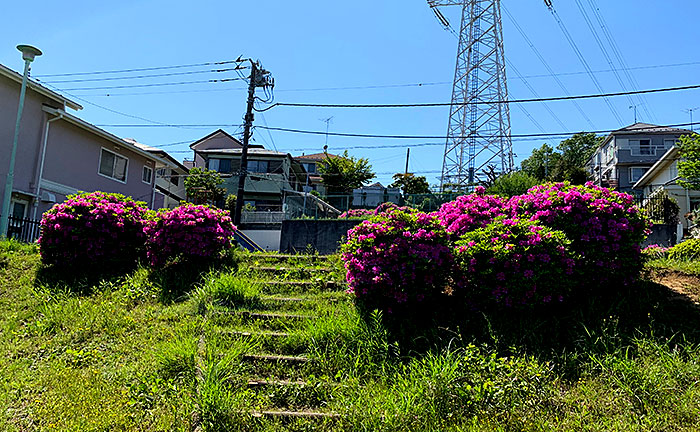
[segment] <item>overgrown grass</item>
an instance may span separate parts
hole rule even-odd
[[[680,299],[666,287],[644,280],[623,295],[604,302],[594,298],[551,316],[532,314],[474,314],[441,329],[423,321],[424,330],[417,340],[395,337],[396,328],[386,328],[383,316],[373,312],[364,320],[354,307],[351,297],[337,288],[329,290],[322,281],[308,289],[290,288],[284,293],[270,287],[266,280],[309,280],[308,269],[332,266],[334,272],[323,275],[324,280],[340,280],[336,263],[296,258],[282,264],[263,254],[244,254],[241,264],[202,269],[164,269],[157,274],[144,267],[104,278],[77,280],[45,277],[35,247],[13,242],[0,243],[0,430],[191,430],[198,425],[207,431],[349,430],[372,431],[419,431],[700,430],[700,310],[689,300]],[[252,417],[249,412],[273,409],[339,413],[341,418],[313,420]],[[302,356],[311,360],[300,364],[247,362],[242,356],[251,352]],[[649,263],[648,269],[671,269],[696,275],[697,264],[656,261]],[[290,313],[310,318],[253,318],[253,313]],[[281,266],[290,270],[277,276],[251,269],[262,266]],[[248,380],[283,381],[278,385],[249,386]],[[285,332],[285,338],[269,332]]]

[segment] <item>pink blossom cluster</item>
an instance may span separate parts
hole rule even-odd
[[[522,217],[527,217],[553,229],[563,231],[571,241],[571,249],[579,255],[588,276],[587,283],[605,283],[614,280],[629,281],[639,270],[641,264],[640,255],[640,244],[649,232],[649,222],[633,203],[633,196],[596,186],[590,182],[583,186],[575,186],[568,183],[551,183],[531,188],[526,194],[511,198],[511,204]]]
[[[147,235],[147,256],[152,266],[161,266],[175,259],[187,261],[206,260],[220,257],[224,251],[232,247],[232,239],[237,227],[233,226],[228,210],[222,210],[202,205],[184,204],[174,209],[159,211],[154,218],[146,223],[144,230]]]
[[[41,223],[41,236],[38,240],[42,261],[46,264],[64,267],[73,266],[113,264],[126,264],[135,262],[140,258],[144,248],[145,237],[142,221],[148,211],[145,204],[119,194],[93,192],[70,195],[65,202],[55,205],[43,215]]]
[[[500,217],[487,226],[468,232],[457,241],[454,250],[455,258],[461,269],[463,279],[454,292],[474,307],[481,307],[491,304],[499,304],[509,307],[529,307],[551,303],[562,302],[572,289],[573,276],[576,264],[575,257],[568,248],[570,242],[563,232],[550,229],[527,219]]]
[[[660,245],[656,244],[651,244],[642,249],[642,254],[650,258],[664,258],[668,256],[668,254],[671,249],[670,247],[664,247]]]
[[[346,275],[349,286],[349,292],[353,292],[361,305],[371,309],[377,308],[392,313],[433,299],[442,292],[453,267],[453,262],[446,232],[435,217],[415,211],[393,209],[365,221],[348,231],[347,241],[341,248],[341,256],[347,271]]]
[[[338,216],[339,219],[366,219],[375,214],[375,211],[371,209],[350,209]]]
[[[513,216],[514,212],[507,199],[493,195],[485,195],[485,189],[482,187],[476,187],[475,193],[458,197],[453,201],[443,204],[435,214],[450,235],[458,237],[472,230],[484,227],[497,217],[502,215]]]

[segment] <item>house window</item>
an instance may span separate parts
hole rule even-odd
[[[99,166],[99,174],[121,182],[126,182],[127,175],[128,159],[115,153],[103,148],[101,151]]]
[[[639,140],[630,140],[631,154],[633,155],[640,156],[655,155],[655,148],[651,144],[651,139],[641,139]]]
[[[315,174],[317,172],[315,163],[304,163],[300,164],[302,165],[307,172],[307,173],[311,174]]]
[[[213,158],[208,160],[208,169],[222,173],[231,173],[231,159],[219,159]]]
[[[178,186],[179,184],[179,177],[177,173],[173,170],[170,171],[171,176],[170,177],[170,181],[173,185]]]
[[[609,145],[604,149],[605,157],[605,163],[609,163],[613,159],[614,155],[614,149],[613,145]]]
[[[153,170],[149,167],[145,166],[143,168],[142,177],[142,181],[145,183],[150,184],[152,179]]]
[[[664,142],[664,147],[665,149],[669,149],[675,145],[676,141],[675,139],[665,139]]]
[[[647,167],[630,167],[629,175],[630,177],[630,183],[636,183],[644,174],[648,169]]]
[[[253,173],[265,173],[269,172],[269,161],[248,161],[247,164],[247,171]]]

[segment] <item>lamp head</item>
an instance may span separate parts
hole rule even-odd
[[[43,54],[42,51],[35,47],[28,45],[17,45],[17,49],[22,52],[22,56],[24,61],[32,62],[36,56],[40,56]]]

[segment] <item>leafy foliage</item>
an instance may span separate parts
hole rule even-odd
[[[398,173],[393,175],[394,182],[389,186],[392,188],[400,188],[404,194],[426,194],[430,192],[430,186],[425,176],[416,176],[412,173]]]
[[[481,306],[497,303],[510,307],[527,307],[563,301],[571,289],[575,263],[574,256],[568,249],[570,242],[563,232],[549,229],[526,219],[499,217],[487,226],[468,232],[456,243],[455,256],[465,279],[457,294],[466,299],[469,303]]]
[[[700,189],[700,134],[695,134],[691,136],[681,136],[678,143],[680,159],[677,164],[679,177],[678,184],[687,189],[697,190]]]
[[[38,241],[43,263],[60,267],[80,269],[110,266],[132,265],[136,263],[144,251],[145,237],[143,230],[143,219],[148,211],[145,203],[136,201],[123,195],[99,192],[70,195],[65,202],[55,205],[43,215],[41,223],[42,234]]]
[[[225,182],[220,176],[218,172],[204,168],[194,167],[190,169],[189,175],[184,178],[184,183],[188,200],[199,204],[210,203],[214,203],[222,199],[226,196],[226,189],[219,186]]]
[[[504,174],[495,179],[492,185],[485,190],[489,193],[509,198],[516,195],[520,195],[525,193],[531,188],[542,183],[539,179],[528,174],[522,171],[515,171],[515,172]]]
[[[700,239],[689,239],[672,247],[669,251],[669,258],[673,260],[684,261],[694,261],[700,259]]]
[[[460,196],[453,201],[443,204],[435,214],[440,222],[445,228],[449,234],[458,237],[471,230],[484,227],[497,217],[503,215],[512,215],[513,213],[506,199],[501,197],[485,194],[485,188],[478,186],[473,194]]]
[[[531,156],[521,163],[522,171],[542,181],[568,181],[574,184],[584,184],[587,179],[587,174],[583,167],[595,150],[605,138],[597,136],[593,133],[578,133],[560,142],[555,151],[550,145],[546,144],[532,152]]]
[[[326,187],[329,195],[338,194],[346,194],[351,193],[353,189],[360,188],[375,176],[368,159],[364,158],[357,158],[350,156],[346,150],[342,156],[334,157],[326,157],[322,162],[317,165],[323,183]]]

